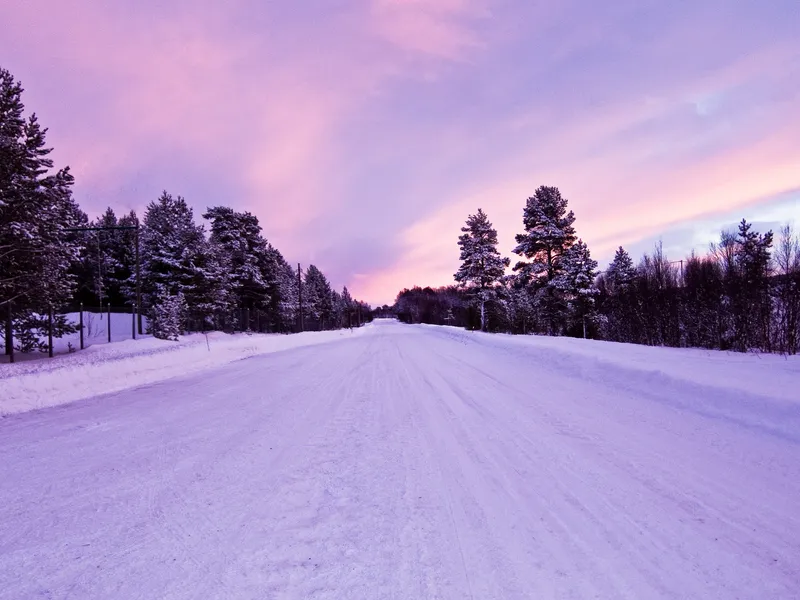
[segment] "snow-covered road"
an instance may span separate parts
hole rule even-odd
[[[325,598],[338,599],[651,598],[800,599],[800,404],[792,399],[736,392],[625,367],[537,344],[446,329],[382,323],[351,339],[250,358],[196,375],[0,420],[0,598],[105,599]],[[785,375],[791,383],[798,363],[789,361]],[[641,348],[655,360],[666,350]]]

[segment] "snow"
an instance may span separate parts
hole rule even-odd
[[[9,416],[0,423],[0,598],[395,598],[488,599],[555,598],[628,598],[787,599],[800,597],[800,445],[799,360],[777,357],[666,349],[536,337],[495,336],[440,327],[410,326],[382,321],[336,340],[263,355],[244,351],[248,359],[57,408]],[[163,356],[194,352],[192,344]]]
[[[231,335],[217,332],[182,336],[178,342],[159,340],[149,336],[125,341],[92,346],[83,351],[42,360],[0,365],[0,415],[6,415],[68,403],[98,395],[156,382],[176,376],[200,372],[250,356],[284,350],[301,346],[324,343],[363,334],[363,329],[317,332],[307,332],[292,335],[243,333]],[[112,336],[115,322],[112,317]]]
[[[84,310],[84,346],[88,348],[89,346],[108,343],[108,314],[104,312],[95,312]],[[111,343],[133,339],[132,325],[133,316],[129,313],[112,313],[110,318],[111,326]],[[70,352],[70,347],[76,351],[80,349],[80,333],[78,332],[53,339],[54,354],[65,354]],[[38,360],[47,359],[47,354],[37,351],[28,353],[15,352],[15,361],[21,361]],[[71,312],[64,314],[68,321],[76,324],[80,324],[80,312]],[[143,328],[147,328],[147,317],[142,316]],[[141,335],[137,333],[137,338],[151,337],[147,334]],[[43,336],[42,340],[46,340],[46,336]],[[3,355],[0,360],[6,359]]]

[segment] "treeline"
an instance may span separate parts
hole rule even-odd
[[[299,274],[264,237],[256,216],[224,206],[210,207],[202,216],[207,224],[198,224],[184,198],[166,192],[148,205],[141,221],[133,211],[118,217],[112,208],[93,221],[80,209],[72,194],[73,179],[68,167],[54,172],[45,133],[35,115],[25,118],[21,86],[8,71],[0,69],[0,314],[6,353],[14,346],[24,352],[43,345],[51,311],[55,312],[52,329],[57,337],[77,329],[62,313],[78,305],[135,309],[139,305],[156,337],[172,339],[188,329],[285,331],[332,329],[354,325],[370,318],[370,306],[352,298],[346,288],[338,293],[314,264]]]
[[[516,236],[514,252],[522,257],[510,274],[498,268],[497,234],[483,211],[470,215],[458,241],[462,264],[454,279],[460,284],[437,289],[417,287],[400,291],[393,310],[405,322],[447,324],[486,331],[576,336],[642,344],[796,354],[800,348],[800,240],[788,225],[781,229],[776,243],[773,232],[758,233],[744,219],[736,231],[722,231],[719,241],[711,244],[707,254],[676,261],[667,258],[660,243],[636,264],[621,246],[606,271],[599,272],[586,244],[575,236],[575,217],[557,188],[541,187],[527,201],[523,214],[524,232]]]

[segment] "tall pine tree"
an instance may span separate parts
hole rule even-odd
[[[267,242],[261,234],[261,228],[257,217],[248,212],[237,212],[228,207],[219,206],[208,209],[203,217],[211,221],[211,230],[210,241],[220,249],[227,257],[233,297],[237,307],[252,310],[266,310],[271,304],[270,293],[276,285],[277,273],[277,264]]]
[[[461,266],[454,276],[455,280],[463,286],[471,288],[476,292],[480,309],[480,326],[482,331],[486,331],[486,303],[494,294],[494,288],[503,276],[506,268],[509,264],[509,259],[502,257],[497,249],[498,240],[496,231],[485,213],[479,208],[476,214],[468,216],[465,226],[461,228],[462,233],[457,242],[461,250],[460,254]]]
[[[8,354],[11,350],[12,332],[29,335],[34,346],[41,346],[39,334],[44,330],[45,314],[58,309],[71,299],[76,281],[69,268],[79,255],[79,245],[74,236],[64,230],[81,224],[85,217],[72,198],[71,190],[74,180],[67,167],[53,173],[53,161],[48,157],[52,150],[46,146],[46,130],[41,127],[34,113],[25,120],[22,98],[23,88],[7,70],[0,69],[0,310],[5,318],[4,345]],[[62,316],[56,319],[56,336],[73,330]]]
[[[323,330],[330,327],[333,308],[332,289],[326,277],[313,263],[307,268],[303,284],[303,303],[304,317],[307,327]]]
[[[514,268],[520,275],[522,281],[533,286],[535,293],[535,301],[549,334],[555,334],[565,308],[558,298],[553,282],[563,271],[563,257],[576,240],[574,224],[575,218],[573,211],[567,211],[568,202],[556,187],[539,186],[533,196],[528,198],[523,213],[523,223],[525,232],[516,236],[517,245],[513,252],[530,260],[529,262],[519,261]]]

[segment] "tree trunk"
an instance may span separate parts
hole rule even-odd
[[[480,312],[481,318],[481,331],[485,331],[485,299],[482,294],[481,300],[481,304],[480,306],[481,314]]]

